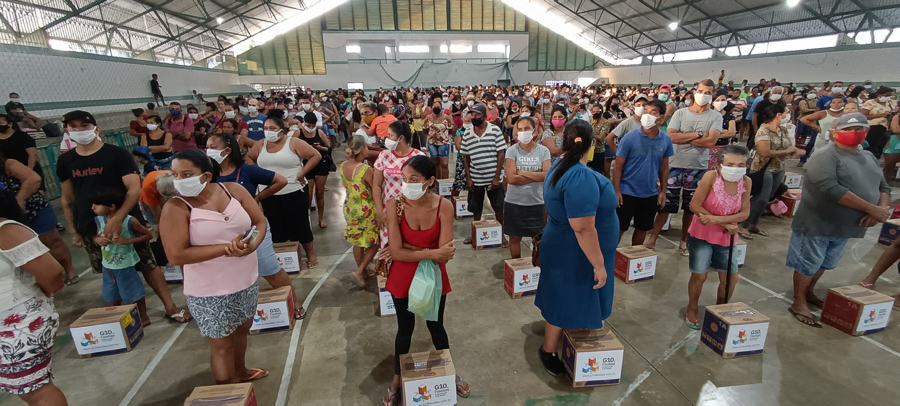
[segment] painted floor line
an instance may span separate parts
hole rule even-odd
[[[652,371],[646,370],[639,375],[638,375],[634,382],[631,383],[626,390],[626,391],[620,398],[616,399],[613,403],[614,406],[619,406],[625,401],[627,397],[639,387],[644,380],[650,376],[651,372]]]
[[[275,405],[286,405],[287,394],[290,384],[293,369],[299,345],[299,339],[304,320],[299,320],[296,324],[292,334],[284,369],[276,400]],[[344,252],[322,277],[307,296],[302,306],[309,311],[310,304],[316,293],[333,272],[352,251],[354,247],[350,247]]]
[[[93,268],[89,267],[87,269],[78,275],[79,280],[80,279],[84,277],[86,275],[92,271],[92,269]]]
[[[119,406],[126,406],[130,403],[154,370],[158,365],[163,357],[173,345],[176,340],[187,326],[189,323],[182,323],[172,334],[166,343],[161,348],[147,366],[144,371],[132,387],[125,397],[119,404]]]

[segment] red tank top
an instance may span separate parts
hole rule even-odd
[[[435,249],[439,247],[439,240],[441,232],[440,209],[445,200],[441,198],[434,224],[429,229],[419,230],[414,230],[406,223],[405,212],[401,219],[401,233],[403,242],[422,248]],[[419,262],[405,262],[394,260],[386,284],[386,290],[397,298],[408,298],[408,292]],[[442,285],[442,295],[445,295],[451,291],[449,280],[446,270],[446,264],[438,264],[441,271]]]

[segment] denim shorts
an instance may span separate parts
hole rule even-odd
[[[830,270],[836,268],[843,254],[848,238],[810,235],[794,231],[791,236],[787,258],[786,265],[804,276],[813,277],[819,269]]]
[[[728,272],[728,266],[729,247],[713,244],[701,239],[696,238],[688,235],[687,246],[689,253],[689,267],[691,272],[697,274],[704,274],[708,272],[709,268],[713,268],[720,272]],[[738,259],[736,254],[732,256],[732,262],[731,273],[738,273]]]
[[[278,260],[274,251],[272,237],[270,227],[267,226],[266,233],[263,240],[257,248],[258,266],[259,275],[265,277],[274,275],[281,271],[282,268]]]
[[[51,232],[56,230],[58,220],[52,206],[48,205],[42,209],[38,210],[34,218],[29,221],[28,226],[39,235]]]
[[[103,267],[103,276],[102,295],[104,300],[109,303],[120,301],[125,304],[130,304],[136,302],[145,296],[145,291],[143,283],[134,267],[130,267],[123,269],[111,269]]]
[[[428,145],[428,150],[430,154],[431,158],[448,158],[450,153],[450,144],[440,145],[429,144]]]

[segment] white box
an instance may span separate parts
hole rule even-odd
[[[451,201],[453,202],[455,210],[455,218],[460,219],[464,217],[472,217],[474,214],[467,210],[468,206],[467,195],[464,193],[456,197],[451,197]]]
[[[734,246],[734,251],[733,255],[737,258],[738,268],[742,268],[745,263],[748,246],[746,242],[742,241],[737,241]]]
[[[456,374],[449,350],[440,350],[421,353],[404,354],[400,355],[403,402],[404,406],[422,405],[433,406],[437,405],[446,406],[452,406],[457,404],[457,395],[455,383]]]
[[[381,276],[376,276],[379,294],[379,313],[381,317],[396,315],[396,311],[391,293],[386,290],[386,278]]]
[[[252,319],[253,321],[249,334],[285,330],[291,330],[294,324],[294,304],[291,286],[283,286],[283,287],[261,291],[259,293],[257,309]]]
[[[143,329],[137,307],[134,303],[129,305],[90,309],[70,325],[70,333],[75,343],[76,351],[81,358],[87,358],[131,351],[136,346],[143,336]]]
[[[472,245],[474,249],[478,250],[486,248],[497,248],[502,246],[503,232],[502,224],[495,220],[481,220],[479,221],[473,221],[471,226],[472,234]]]
[[[529,258],[519,258],[504,261],[504,287],[511,298],[518,298],[524,296],[536,294],[536,290],[540,279],[540,267],[534,266]]]
[[[301,263],[300,256],[298,251],[299,247],[299,243],[290,241],[287,242],[279,243],[273,245],[274,250],[279,263],[286,273],[291,274],[295,274],[300,272],[302,268]]]
[[[785,180],[785,185],[790,189],[797,189],[801,188],[801,185],[803,176],[799,174],[787,173]]]
[[[626,247],[618,248],[615,259],[615,276],[624,282],[629,284],[634,282],[650,280],[654,278],[657,259],[657,255],[654,251],[642,246],[630,246]]]
[[[176,283],[183,283],[183,274],[181,266],[169,264],[160,268],[163,270],[163,271],[166,282],[171,284]]]
[[[581,387],[611,385],[620,383],[624,354],[624,346],[607,327],[602,329],[580,329],[564,330],[562,360],[572,380],[573,387]]]
[[[452,185],[455,179],[443,179],[438,181],[438,191],[440,196],[451,196],[452,189]]]

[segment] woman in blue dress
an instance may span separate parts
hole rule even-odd
[[[614,262],[619,226],[616,212],[617,200],[613,186],[607,178],[587,167],[588,153],[593,147],[592,127],[585,120],[573,120],[564,128],[562,148],[563,154],[552,166],[547,174],[544,192],[548,220],[543,233],[540,254],[542,272],[534,304],[540,308],[546,323],[544,343],[539,350],[539,356],[546,371],[554,376],[564,372],[564,367],[557,354],[559,339],[563,329],[586,328],[602,328],[604,320],[612,313]]]

